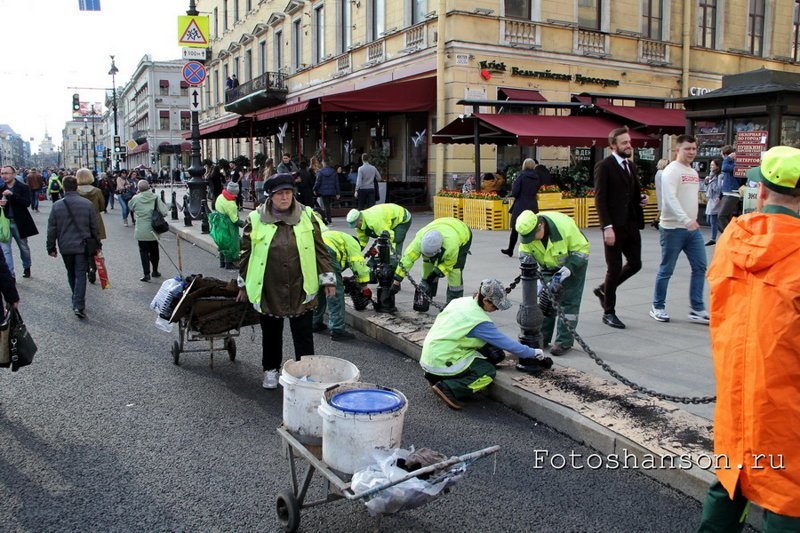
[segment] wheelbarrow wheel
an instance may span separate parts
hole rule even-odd
[[[172,348],[171,350],[173,358],[173,362],[175,365],[179,365],[180,354],[180,350],[181,351],[179,342],[177,340],[173,342]]]
[[[298,529],[300,521],[300,508],[296,498],[291,490],[285,490],[278,494],[276,504],[276,510],[279,521],[287,533],[293,533]]]
[[[237,352],[236,344],[234,338],[228,337],[225,342],[225,347],[228,353],[231,362],[235,361]]]

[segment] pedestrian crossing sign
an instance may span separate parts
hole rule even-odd
[[[209,48],[209,18],[206,16],[178,16],[178,46],[202,48]]]

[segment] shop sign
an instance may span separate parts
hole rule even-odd
[[[757,207],[758,191],[758,187],[744,187],[743,206],[743,214],[746,214],[755,211]]]
[[[713,89],[702,87],[690,87],[689,92],[689,96],[698,96],[705,95],[715,89]]]
[[[655,148],[638,148],[638,159],[644,161],[655,161]]]
[[[575,163],[588,163],[591,161],[592,149],[588,147],[575,147],[574,152]]]
[[[734,174],[735,177],[740,178],[746,177],[746,171],[751,168],[760,165],[761,155],[767,148],[767,131],[761,130],[743,131],[737,133],[735,145],[736,153],[736,164]]]
[[[616,87],[620,85],[620,80],[585,76],[580,74],[568,74],[553,72],[549,69],[541,71],[524,69],[514,66],[512,66],[510,70],[511,75],[529,78],[548,80],[572,82],[573,81],[581,85],[588,84],[593,84],[600,85],[604,87]],[[508,68],[504,62],[492,61],[480,61],[479,66],[482,71],[495,72],[507,72]]]

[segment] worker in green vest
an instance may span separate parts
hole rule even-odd
[[[462,297],[454,300],[439,314],[424,340],[420,362],[434,393],[453,409],[461,409],[461,402],[472,398],[490,385],[496,374],[495,365],[502,361],[506,350],[520,359],[518,367],[522,370],[551,368],[552,360],[542,356],[542,351],[523,345],[502,333],[487,314],[499,310],[508,310],[511,306],[503,286],[497,279],[486,279],[481,282],[481,286],[474,296]]]
[[[519,249],[521,257],[530,257],[539,265],[543,278],[542,282],[555,289],[559,284],[563,293],[560,303],[565,318],[574,329],[577,325],[578,317],[588,264],[590,244],[571,217],[559,212],[541,212],[537,214],[527,209],[520,214],[516,222],[516,229],[522,239]],[[555,356],[560,356],[571,350],[574,340],[563,321],[559,318],[556,338],[550,353]],[[543,343],[545,348],[550,344],[556,324],[556,316],[545,316],[542,326]]]
[[[383,203],[360,211],[353,208],[348,214],[346,219],[351,228],[355,228],[357,237],[362,247],[366,246],[371,238],[378,238],[383,231],[387,231],[394,248],[396,254],[402,253],[403,244],[411,224],[411,216],[407,209],[392,203]]]
[[[421,286],[431,297],[435,296],[439,278],[448,277],[447,302],[463,296],[463,272],[472,240],[472,232],[464,222],[449,216],[437,219],[420,229],[404,254],[395,272],[395,278],[392,290],[398,292],[402,281],[419,257],[423,257]]]
[[[269,195],[266,202],[249,214],[243,233],[238,283],[240,290],[236,300],[250,302],[261,315],[263,388],[274,389],[278,386],[278,371],[283,359],[283,334],[284,318],[289,318],[296,360],[300,360],[301,356],[314,354],[312,323],[319,290],[323,287],[327,298],[336,294],[336,279],[328,250],[325,245],[320,228],[311,208],[302,205],[294,199],[294,177],[290,174],[277,174],[265,181],[264,190]]]
[[[336,280],[336,292],[333,297],[327,298],[325,292],[321,290],[318,295],[318,304],[314,312],[313,321],[313,331],[320,332],[330,328],[330,338],[335,341],[341,341],[354,338],[353,334],[345,330],[345,291],[341,273],[348,268],[353,272],[357,283],[362,284],[369,283],[370,273],[367,267],[358,242],[355,237],[341,231],[327,230],[322,233],[323,240],[329,252]],[[328,314],[328,325],[323,324],[323,319],[327,307]]]
[[[49,195],[53,203],[60,199],[63,193],[63,187],[62,183],[61,178],[58,173],[54,172],[49,179],[47,189]]]

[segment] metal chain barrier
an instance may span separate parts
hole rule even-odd
[[[571,322],[566,319],[562,308],[560,304],[550,291],[546,283],[543,283],[542,291],[551,297],[554,306],[558,316],[575,339],[589,357],[606,372],[625,385],[640,393],[660,399],[683,404],[708,404],[716,402],[716,396],[694,397],[685,397],[672,395],[661,393],[637,384],[621,375],[616,371],[594,352],[576,331]],[[536,275],[541,279],[541,274]]]

